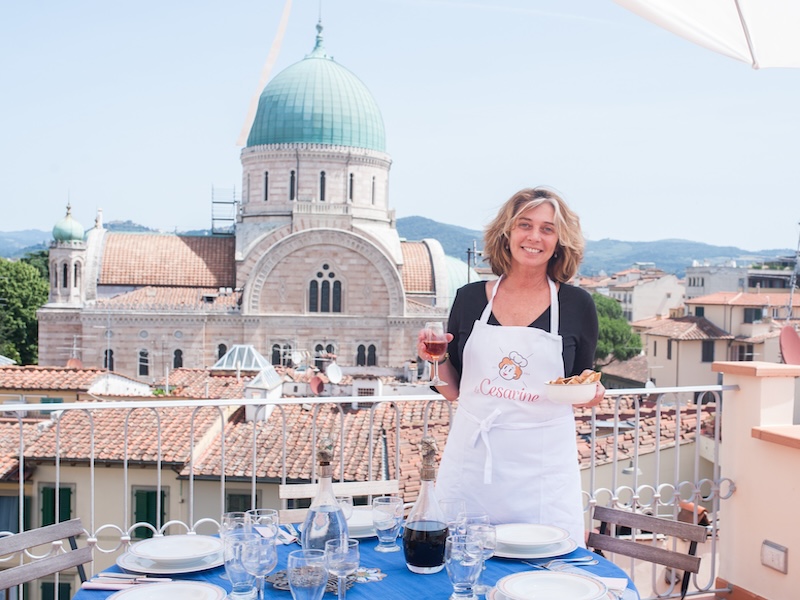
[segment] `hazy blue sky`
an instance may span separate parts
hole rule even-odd
[[[605,0],[488,0],[472,2],[421,0],[329,0],[321,7],[327,52],[363,80],[381,106],[392,160],[390,201],[398,217],[418,215],[479,230],[511,194],[521,187],[544,184],[557,188],[580,214],[588,239],[649,240],[679,238],[756,249],[796,247],[800,217],[800,70],[758,70],[694,45]],[[49,229],[62,217],[69,196],[75,216],[88,230],[99,207],[107,220],[130,220],[169,231],[211,227],[211,188],[241,188],[238,138],[279,23],[283,0],[90,1],[5,2],[0,9],[0,132],[0,187],[4,209],[0,230]],[[313,47],[319,0],[294,0],[284,41],[272,75],[304,57]]]

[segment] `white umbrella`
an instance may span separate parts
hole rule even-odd
[[[613,0],[618,4],[672,32],[704,47],[749,64],[754,68],[777,67],[800,67],[800,0]]]

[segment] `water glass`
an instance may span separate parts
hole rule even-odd
[[[219,532],[220,538],[224,541],[225,535],[231,532],[246,532],[248,529],[246,523],[246,513],[243,511],[233,511],[223,513],[220,521]],[[220,577],[224,580],[228,579],[227,574],[223,573]]]
[[[328,578],[325,554],[324,550],[310,549],[293,551],[288,555],[287,564],[287,572],[289,585],[293,600],[322,600]]]
[[[483,564],[483,549],[479,540],[475,537],[464,535],[447,536],[445,544],[445,567],[454,590],[450,600],[472,600],[476,598],[474,588],[478,580]]]
[[[225,572],[231,585],[230,599],[250,599],[254,597],[256,577],[245,568],[244,562],[245,548],[248,544],[252,544],[259,540],[261,536],[256,533],[249,533],[242,531],[232,531],[225,534],[223,541],[223,555]]]
[[[336,538],[326,541],[325,546],[326,565],[329,573],[337,577],[337,582],[338,600],[344,600],[346,593],[346,577],[357,570],[359,563],[359,540],[343,538]]]
[[[379,542],[375,549],[380,552],[395,552],[401,550],[396,542],[403,516],[403,499],[397,496],[384,496],[382,497],[374,498],[372,508],[373,523]]]
[[[266,537],[277,537],[279,524],[279,515],[277,509],[261,508],[259,509],[251,509],[245,512],[245,520],[247,529],[260,533]]]
[[[354,506],[353,497],[348,495],[349,496],[337,496],[336,500],[338,504],[342,510],[345,520],[349,520],[353,514]]]
[[[244,544],[242,550],[242,563],[246,571],[256,577],[258,596],[259,600],[264,600],[264,586],[265,576],[271,572],[277,564],[277,551],[276,547],[277,525],[274,530],[267,526],[262,526],[262,531],[252,531],[256,539],[248,539]]]
[[[481,576],[486,567],[486,561],[493,556],[496,548],[496,530],[494,525],[488,524],[471,524],[467,526],[467,535],[475,538],[480,541],[482,549],[483,567],[481,571]],[[475,594],[483,595],[487,594],[491,588],[491,586],[481,583],[481,577],[479,576],[478,581],[474,587]]]
[[[483,511],[471,511],[467,510],[459,515],[459,526],[458,535],[465,535],[468,529],[471,525],[482,524],[490,524],[490,520],[488,514]]]

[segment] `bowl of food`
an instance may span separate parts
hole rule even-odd
[[[592,371],[583,374],[565,378],[561,377],[555,380],[550,381],[545,384],[545,392],[547,396],[551,401],[562,404],[582,404],[590,402],[594,397],[596,393],[597,383],[602,375],[598,372]]]

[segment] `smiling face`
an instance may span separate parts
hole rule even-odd
[[[512,261],[512,266],[527,268],[538,267],[546,269],[548,263],[557,248],[558,236],[555,221],[555,211],[551,203],[545,202],[537,206],[524,211],[517,218],[510,232],[509,239],[509,245]]]

